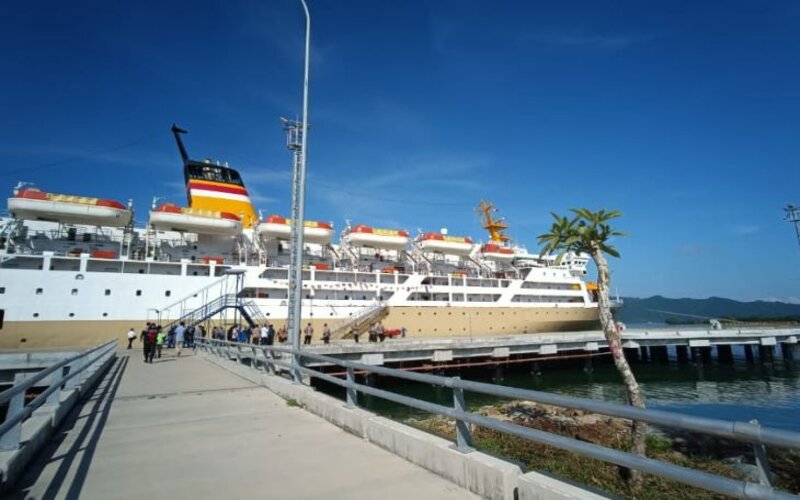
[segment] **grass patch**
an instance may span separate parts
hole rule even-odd
[[[290,407],[301,407],[301,405],[297,400],[293,398],[290,398],[286,400],[286,405]]]

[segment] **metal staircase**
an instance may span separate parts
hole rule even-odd
[[[381,301],[360,311],[355,315],[346,319],[341,323],[337,325],[331,330],[331,339],[342,339],[351,338],[352,330],[361,333],[367,329],[370,324],[383,318],[388,315],[389,309],[387,305]]]

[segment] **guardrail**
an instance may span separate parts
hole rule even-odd
[[[17,374],[14,385],[0,393],[0,405],[9,404],[4,421],[0,425],[0,451],[13,451],[19,449],[23,421],[41,406],[56,408],[61,402],[62,392],[76,389],[88,377],[90,368],[116,354],[116,339],[62,360],[39,372],[29,375]],[[25,398],[28,391],[47,378],[48,387],[26,405]]]
[[[735,422],[691,416],[672,412],[638,408],[626,405],[464,380],[459,377],[445,377],[353,362],[283,346],[261,346],[204,339],[197,341],[199,348],[211,354],[243,363],[245,359],[250,359],[252,367],[277,375],[287,372],[297,381],[301,372],[346,389],[346,406],[353,408],[358,407],[358,393],[366,394],[455,420],[456,424],[456,447],[463,452],[473,451],[468,424],[473,424],[628,468],[659,476],[702,489],[738,498],[780,498],[797,500],[797,496],[774,489],[771,485],[769,467],[765,445],[800,450],[800,433],[762,427],[756,422]],[[662,427],[679,429],[721,437],[753,445],[760,478],[759,483],[736,480],[593,444],[469,412],[465,403],[464,391],[583,410],[599,414],[644,422]],[[444,406],[357,383],[355,376],[357,371],[450,388],[453,392],[453,407]],[[296,355],[301,359],[315,360],[339,366],[346,370],[346,377],[342,379],[305,366],[296,366],[291,361]]]

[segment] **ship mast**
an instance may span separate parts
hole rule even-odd
[[[492,214],[498,212],[498,211],[493,202],[487,202],[482,199],[479,206],[477,209],[483,228],[489,232],[490,242],[500,244],[507,242],[510,238],[505,233],[505,231],[508,227],[507,223],[502,219],[494,219]]]
[[[189,160],[189,156],[185,147],[182,140],[181,135],[187,133],[187,131],[178,127],[177,125],[173,123],[171,130],[174,135],[179,151],[185,165]]]

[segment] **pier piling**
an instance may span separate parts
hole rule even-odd
[[[661,363],[668,363],[669,357],[667,346],[650,346],[651,360]]]
[[[781,346],[782,355],[785,361],[794,361],[794,346],[796,345],[786,343],[782,343]]]
[[[729,364],[733,363],[733,359],[732,346],[728,345],[718,345],[717,348],[718,361],[725,364]]]
[[[691,352],[692,362],[696,365],[702,365],[704,362],[704,360],[699,347],[691,347]]]
[[[702,358],[704,363],[710,364],[712,361],[712,356],[711,347],[701,347],[700,349]]]
[[[593,371],[593,362],[591,357],[587,357],[585,360],[583,369],[585,373],[592,373]]]
[[[772,362],[774,359],[774,347],[767,345],[759,345],[759,357],[761,358],[761,362]]]
[[[754,362],[754,357],[753,350],[751,345],[745,345],[743,346],[746,360],[748,364],[753,364]]]
[[[688,364],[688,347],[684,345],[676,345],[675,347],[676,353],[676,357],[679,364]]]
[[[650,355],[649,350],[647,346],[641,346],[640,349],[640,357],[642,362],[648,362],[650,358]]]

